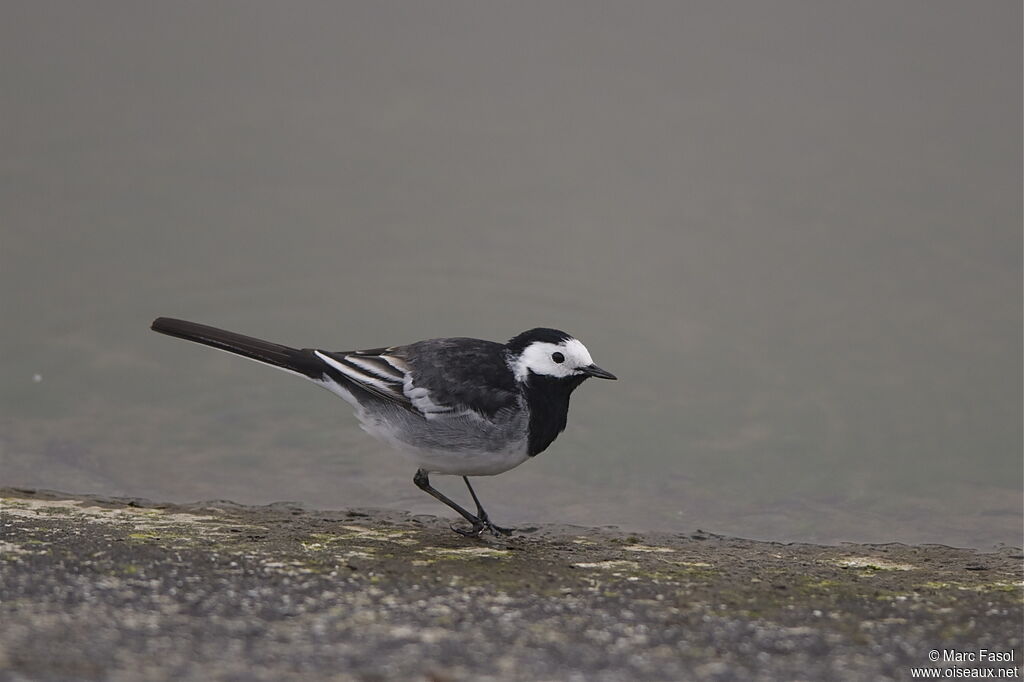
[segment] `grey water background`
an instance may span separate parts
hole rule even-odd
[[[0,34],[0,483],[171,500],[297,501],[323,508],[373,506],[444,515],[448,511],[411,485],[412,467],[361,432],[345,403],[289,375],[149,332],[156,315],[179,316],[290,344],[343,350],[458,334],[502,340],[532,326],[557,326],[577,335],[620,382],[588,382],[574,396],[568,429],[551,449],[517,469],[476,485],[493,518],[506,526],[548,522],[723,533],[776,540],[937,542],[978,547],[1022,541],[1021,6],[1019,2],[484,2],[374,3],[174,2],[4,3]],[[462,496],[460,481],[438,478],[440,488]]]

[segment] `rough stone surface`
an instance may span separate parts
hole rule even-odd
[[[179,505],[0,488],[0,680],[761,680],[794,679],[864,680],[911,679],[911,667],[1011,668],[1019,679],[1022,635],[1022,555],[1015,547],[984,553],[942,546],[774,544],[699,533],[637,535],[608,530],[556,526],[522,529],[513,538],[469,540],[452,533],[441,519],[367,510],[313,511],[286,504],[247,508],[226,501]],[[973,652],[1011,652],[1013,662],[930,662],[929,651]]]

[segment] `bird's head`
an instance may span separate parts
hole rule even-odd
[[[510,366],[518,381],[526,381],[531,374],[556,379],[566,379],[577,384],[590,377],[615,380],[616,376],[595,365],[588,350],[580,341],[563,331],[547,328],[535,328],[517,335],[506,344],[510,355]]]

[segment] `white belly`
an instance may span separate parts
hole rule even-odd
[[[432,473],[468,476],[487,476],[500,474],[518,466],[528,459],[525,445],[516,452],[457,453],[417,450],[419,451],[402,450],[418,467]]]

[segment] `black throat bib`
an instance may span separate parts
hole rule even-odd
[[[570,395],[588,376],[582,375],[559,378],[535,374],[530,372],[525,390],[526,401],[530,411],[528,449],[528,455],[532,457],[544,451],[566,427]]]

